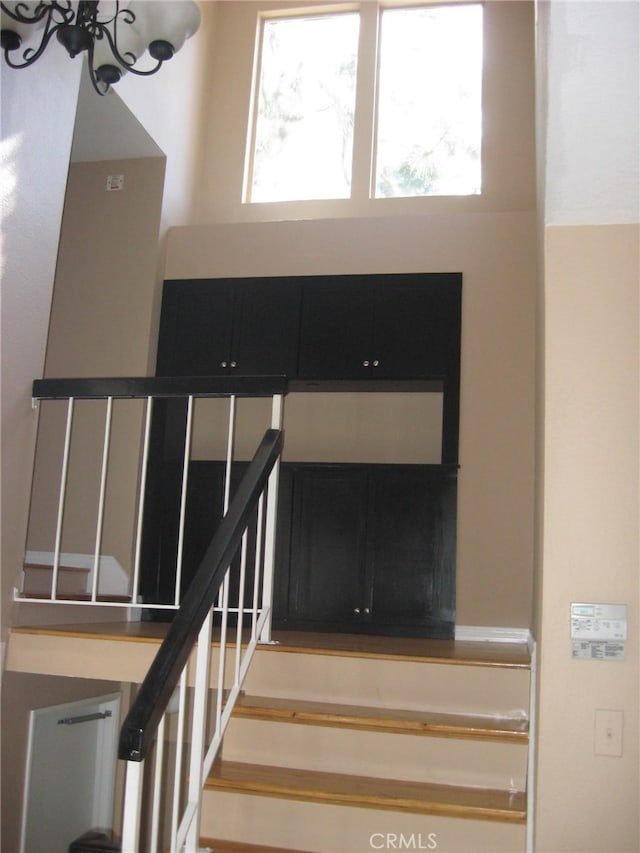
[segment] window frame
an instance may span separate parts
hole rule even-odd
[[[258,121],[260,80],[262,71],[262,60],[265,22],[295,18],[314,18],[356,13],[360,15],[360,26],[362,26],[362,6],[358,3],[346,3],[333,6],[315,6],[307,8],[295,8],[280,10],[271,9],[258,11],[256,30],[249,109],[248,130],[246,136],[246,147],[244,161],[242,195],[242,203],[248,205],[303,203],[312,203],[326,201],[328,199],[301,199],[262,201],[253,201],[251,197],[255,164],[255,155]],[[360,73],[356,71],[356,92],[354,104],[354,143],[352,153],[352,175],[350,195],[339,199],[329,199],[329,201],[350,201],[353,197],[353,178],[355,142],[355,125],[357,121],[358,99],[358,91],[360,84]],[[358,70],[362,43],[362,31],[360,30],[358,38],[357,65]]]
[[[383,12],[388,9],[406,9],[426,7],[479,6],[483,9],[483,42],[485,37],[485,0],[366,0],[364,2],[259,10],[257,16],[248,119],[245,143],[241,205],[253,209],[286,205],[360,205],[390,206],[400,203],[416,204],[455,199],[465,200],[481,199],[484,193],[484,174],[485,156],[483,134],[480,155],[481,187],[478,193],[446,195],[442,194],[403,196],[376,196],[379,101],[379,83],[381,56],[380,45]],[[342,198],[329,199],[251,200],[254,173],[264,26],[266,21],[277,19],[329,16],[354,12],[360,14],[360,22],[357,57],[350,195]],[[482,106],[485,98],[485,63],[483,55],[481,90]]]

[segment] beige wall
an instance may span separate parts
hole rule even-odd
[[[163,192],[165,160],[161,157],[87,163],[71,163],[69,171],[46,358],[46,377],[143,375],[147,372],[151,323],[151,307],[156,290],[156,252]],[[107,177],[111,175],[124,175],[124,188],[120,191],[106,192]]]
[[[536,230],[535,221],[533,3],[486,3],[486,65],[484,83],[483,194],[474,198],[445,198],[252,205],[241,205],[244,154],[258,3],[223,3],[218,7],[212,60],[198,225],[170,230],[167,248],[166,278],[230,276],[449,271],[463,272],[463,314],[458,565],[458,624],[530,627],[533,561]],[[345,459],[354,451],[346,435],[334,434],[335,409],[317,415],[310,435],[308,406],[291,397],[285,407],[287,444],[295,458]],[[388,411],[380,418],[387,436],[368,443],[365,453],[371,461],[393,461],[397,452],[392,437],[402,419],[413,423],[408,445],[415,461],[432,461],[437,428],[426,403],[416,423],[414,402],[401,400],[395,420]],[[352,399],[341,404],[350,433],[366,434],[365,412],[354,415]]]
[[[39,74],[33,68],[17,74],[2,67],[2,246],[1,261],[2,287],[0,411],[1,465],[2,491],[0,501],[1,514],[0,657],[3,661],[5,641],[11,620],[13,588],[21,568],[25,538],[37,418],[31,407],[31,381],[42,373],[53,280],[80,69],[57,54],[44,57]],[[10,751],[14,742],[16,721],[12,709],[2,708],[3,810],[0,845],[3,850],[17,849],[11,830],[16,827],[20,817],[19,785],[25,756]],[[4,774],[4,768],[16,769],[18,780]],[[9,693],[3,677],[2,694],[3,702]],[[51,98],[51,85],[55,86],[58,98]]]
[[[486,130],[484,155],[485,191],[479,198],[391,200],[393,204],[331,212],[347,219],[302,220],[290,206],[287,221],[188,226],[169,231],[165,277],[180,277],[380,272],[461,271],[464,276],[457,621],[461,624],[530,627],[532,574],[535,243],[533,141],[533,10],[530,2],[487,6]],[[154,160],[72,165],[47,356],[47,376],[143,374],[155,348],[157,292],[153,282],[153,232],[158,223],[146,214],[149,195],[144,189],[160,166]],[[387,406],[359,405],[354,398],[336,401],[316,420],[314,401],[291,400],[287,426],[289,458],[389,461],[436,461],[439,432],[438,401],[404,397],[392,415]],[[247,108],[256,4],[222,3],[216,14],[210,101],[201,180],[201,218],[235,218],[244,147],[237,140],[244,130],[238,114]],[[368,407],[381,423],[380,437],[354,448],[354,435],[366,436]],[[125,189],[120,193],[105,193],[106,174],[125,173]],[[282,211],[252,208],[240,212],[242,218],[276,216]],[[398,432],[407,421],[412,425],[399,449]],[[86,538],[68,550],[91,550],[90,536]],[[234,51],[232,67],[223,67],[227,50]],[[345,427],[338,435],[334,427],[338,415]],[[123,552],[130,551],[128,529]]]
[[[541,851],[638,850],[638,707],[640,660],[638,644],[638,489],[640,420],[638,416],[639,366],[638,313],[639,309],[640,227],[632,226],[548,226],[545,232],[545,285],[546,343],[544,499],[540,704],[536,848]],[[571,660],[568,618],[571,601],[627,603],[630,633],[624,662]],[[624,713],[623,752],[621,757],[594,755],[595,709],[617,709]]]
[[[37,417],[31,406],[31,385],[33,378],[42,374],[54,271],[80,70],[54,56],[47,56],[42,61],[41,75],[29,68],[20,74],[2,68],[2,260],[1,391],[2,529],[1,640],[3,649],[10,618],[13,586],[21,568],[28,511],[30,480],[36,431]],[[60,103],[53,104],[49,80],[54,80],[61,94]]]
[[[53,300],[45,370],[46,377],[146,375],[149,356],[151,316],[156,290],[156,258],[165,162],[163,157],[74,164],[70,166]],[[109,472],[100,552],[113,557],[130,574],[134,548],[138,465],[144,413],[142,402],[116,401],[113,409]],[[61,552],[90,555],[94,554],[102,450],[106,405],[101,401],[76,402]],[[65,402],[42,402],[27,543],[28,550],[53,553],[62,455],[67,408]],[[106,192],[108,175],[124,175],[123,190]]]
[[[637,3],[552,3],[540,4],[540,131],[542,143],[540,209],[541,274],[539,339],[542,366],[538,402],[541,426],[537,478],[539,511],[535,634],[539,641],[535,845],[538,851],[634,851],[640,849],[638,732],[640,704],[638,626],[640,543],[640,425],[639,406],[640,384],[640,190],[638,157],[640,120],[640,8]],[[570,645],[570,604],[578,601],[627,604],[628,636],[625,661],[572,660]],[[623,716],[621,756],[595,755],[595,721],[597,709],[621,711]]]
[[[533,178],[535,139],[533,116],[533,2],[489,2],[485,4],[485,59],[483,83],[483,195],[473,198],[394,199],[371,201],[365,198],[322,202],[245,205],[241,204],[257,17],[259,9],[302,8],[309,3],[246,2],[218,3],[209,81],[207,85],[208,106],[203,119],[203,153],[198,220],[204,222],[253,221],[283,219],[404,215],[419,215],[427,213],[527,210],[535,205],[535,184]],[[373,90],[363,95],[373,100]]]
[[[548,285],[542,299],[550,340],[545,365],[550,380],[549,399],[540,398],[540,424],[550,409],[541,455],[551,482],[541,502],[541,555],[537,633],[542,639],[537,829],[538,851],[638,849],[637,752],[637,548],[629,504],[613,512],[623,494],[633,503],[639,468],[611,469],[602,459],[621,456],[615,442],[607,440],[611,402],[623,413],[623,426],[616,436],[631,451],[632,416],[627,405],[638,389],[631,370],[608,380],[596,399],[589,369],[598,350],[614,366],[632,352],[638,337],[627,325],[635,307],[631,280],[638,282],[627,228],[547,229]],[[513,611],[495,593],[517,584],[515,616],[527,625],[531,526],[534,286],[532,175],[529,171],[534,135],[530,97],[518,98],[511,85],[529,87],[531,6],[518,25],[526,28],[526,44],[509,42],[508,67],[496,76],[506,92],[503,114],[520,144],[507,144],[489,170],[504,181],[489,208],[460,209],[459,202],[386,207],[389,219],[356,234],[315,224],[315,238],[301,240],[294,272],[350,257],[355,267],[388,272],[400,261],[424,266],[423,239],[445,240],[439,257],[448,262],[454,245],[465,254],[455,256],[457,270],[471,254],[478,264],[465,267],[461,510],[462,564],[459,617],[474,622],[474,590],[479,590],[479,617],[491,624]],[[78,66],[52,52],[30,71],[3,75],[3,136],[12,137],[11,163],[18,185],[11,194],[10,218],[4,218],[2,333],[3,625],[6,629],[8,599],[24,543],[34,419],[29,406],[29,384],[42,365],[48,308],[77,82],[63,77],[78,74]],[[242,275],[253,267],[281,270],[306,223],[270,224],[260,230],[223,224],[247,215],[225,182],[238,174],[238,159],[225,159],[245,116],[217,85],[236,78],[237,49],[223,32],[210,55],[221,63],[221,74],[203,86],[204,155],[226,165],[201,172],[200,222],[218,222],[216,245],[230,243],[222,262],[225,274]],[[553,77],[549,116],[563,126],[560,141],[563,155],[549,181],[562,187],[570,171],[577,185],[592,190],[591,205],[578,204],[578,213],[606,205],[612,149],[609,139],[588,180],[581,161],[590,141],[610,128],[619,142],[636,138],[606,113],[615,95],[631,91],[638,74],[622,73],[614,79],[606,73],[621,54],[621,39],[594,52],[575,36],[574,24],[562,29],[552,56],[581,71],[593,57],[594,79],[571,90]],[[584,594],[604,601],[610,594],[629,598],[631,624],[630,658],[625,664],[573,663],[568,656],[568,602]],[[122,83],[141,86],[136,112],[147,112],[179,153],[192,129],[171,119],[183,94],[165,86],[170,66],[154,79]],[[622,759],[593,757],[593,711],[614,704],[625,712],[625,751]],[[202,248],[211,230],[176,231],[168,269],[210,274]],[[553,3],[581,15],[602,14],[598,35],[615,10],[637,9],[637,3]],[[602,302],[601,286],[581,257],[610,264],[603,276],[608,294],[620,287],[624,311]],[[587,364],[575,310],[586,303],[603,318],[588,318]],[[190,213],[180,207],[184,172],[178,168],[171,192],[179,213],[168,224],[189,221]],[[614,495],[604,508],[591,484],[600,475]],[[273,252],[271,234],[286,231],[291,243]],[[486,7],[515,15],[521,4],[493,2]],[[283,219],[293,214],[263,207],[262,218]],[[543,43],[538,74],[546,78],[548,53]],[[493,586],[482,581],[497,560],[499,573]],[[183,252],[192,239],[199,248],[187,264]],[[4,715],[3,734],[9,742],[15,730]],[[594,410],[605,418],[583,432]],[[578,301],[572,306],[562,289],[566,281]],[[55,105],[48,95],[51,74],[57,83]],[[637,95],[624,115],[637,119]],[[624,185],[638,188],[616,167]],[[231,3],[224,2],[218,12],[231,13]],[[82,358],[73,365],[74,375],[82,371]],[[575,467],[567,471],[567,447]],[[538,147],[547,147],[543,128]],[[500,482],[490,476],[497,464]],[[523,560],[527,570],[513,572]],[[578,275],[587,287],[575,286]]]
[[[172,230],[169,235],[167,277],[428,271],[463,271],[463,308],[460,473],[458,547],[458,620],[459,624],[529,627],[532,583],[534,404],[535,220],[533,212],[507,215],[478,214],[462,216],[401,217],[205,226]],[[303,421],[293,427],[298,445]],[[342,453],[342,445],[335,446],[335,454]]]
[[[32,68],[13,72],[2,63],[2,377],[1,418],[2,460],[1,649],[10,626],[17,618],[33,623],[43,619],[43,607],[22,608],[19,618],[13,606],[13,587],[19,578],[24,553],[38,415],[31,407],[31,382],[43,374],[48,325],[82,62],[72,62],[54,40],[42,58]],[[134,81],[130,74],[123,80],[121,90],[154,134],[160,127],[163,149],[172,156],[172,189],[164,209],[164,227],[189,221],[192,209],[193,161],[199,102],[185,96],[185,92],[206,96],[199,84],[200,65],[206,60],[207,45],[194,38],[157,76]],[[26,699],[18,682],[3,675],[2,698],[6,704],[2,716],[3,786],[1,849],[14,850],[21,813],[15,796],[24,766],[24,751],[13,751],[13,745],[23,744],[22,733],[27,709],[64,700],[74,686],[65,679],[33,679]],[[146,372],[153,305],[147,292],[135,334],[141,347],[134,356],[128,341],[114,343],[103,369],[127,373]],[[83,334],[84,346],[77,349],[73,362],[60,357],[66,372],[78,376],[93,358],[91,334]],[[104,264],[111,264],[114,257],[136,253],[132,232],[111,247],[112,256]],[[79,328],[88,329],[89,323],[75,308],[83,304],[83,281],[69,301]],[[60,608],[48,621],[86,620],[86,609],[71,614],[72,608]],[[143,260],[153,266],[155,286],[159,253],[157,240]],[[82,250],[85,259],[99,235],[93,232]],[[93,330],[99,341],[103,331],[99,319]],[[133,291],[134,314],[142,307]],[[127,324],[129,317],[124,311],[116,321]],[[139,94],[128,91],[139,83]],[[112,300],[102,316],[112,311]]]

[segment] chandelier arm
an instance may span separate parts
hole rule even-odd
[[[93,58],[94,48],[92,43],[88,50],[87,65],[91,82],[96,92],[101,96],[106,95],[110,88],[109,83],[102,83],[102,88],[95,72]]]
[[[7,65],[15,70],[29,66],[42,56],[54,34],[72,58],[86,50],[91,81],[97,93],[103,95],[107,93],[111,85],[119,80],[124,69],[138,76],[150,76],[156,73],[175,52],[173,44],[165,39],[152,40],[146,47],[155,66],[141,69],[134,66],[138,61],[137,48],[121,51],[117,43],[122,35],[125,49],[129,41],[126,27],[134,24],[137,16],[127,7],[122,8],[122,0],[115,0],[115,14],[102,20],[98,19],[100,0],[42,0],[29,4],[24,0],[8,5],[0,0],[0,8],[8,18],[22,25],[39,24],[42,29],[39,46],[26,48],[21,51],[22,35],[18,27],[12,28],[10,24],[2,31],[2,51]],[[105,38],[113,60],[105,58],[99,67],[95,68],[96,46]],[[192,35],[190,30],[185,37]]]
[[[6,63],[12,68],[19,69],[27,67],[35,62],[45,51],[52,37],[61,27],[66,26],[65,22],[55,24],[51,27],[52,15],[52,9],[50,9],[40,44],[37,49],[31,47],[27,47],[22,54],[22,61],[16,62],[12,60],[9,49],[5,49],[4,54]]]
[[[116,60],[128,71],[140,76],[148,76],[157,72],[163,64],[163,60],[157,60],[157,64],[153,68],[146,70],[141,70],[134,67],[137,57],[133,54],[128,52],[124,54],[120,52],[117,46],[117,40],[106,25],[96,21],[96,29],[99,33],[95,38],[106,38],[111,52]],[[90,58],[90,68],[93,68],[93,49]]]
[[[13,9],[9,8],[4,2],[0,2],[0,7],[3,13],[18,23],[29,24],[33,24],[37,23],[47,15],[51,15],[52,8],[40,2],[33,11],[32,15],[28,16],[20,11],[21,7],[28,11],[27,3],[17,3]]]
[[[149,76],[155,74],[161,67],[164,63],[164,60],[157,60],[157,64],[153,68],[144,70],[140,69],[136,69],[133,65],[127,65],[127,69],[129,72],[139,76]]]

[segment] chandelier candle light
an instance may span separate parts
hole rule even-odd
[[[90,77],[96,91],[103,96],[126,71],[145,76],[156,73],[166,60],[170,59],[199,28],[201,16],[199,6],[194,0],[87,0],[43,0],[36,2],[0,2],[1,11],[0,44],[7,64],[13,68],[23,68],[33,64],[43,53],[54,34],[72,58],[86,51]],[[153,61],[150,67],[138,67],[137,63],[147,52]]]

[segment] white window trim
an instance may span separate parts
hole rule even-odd
[[[419,7],[424,6],[485,5],[484,0],[365,0],[360,3],[313,4],[260,10],[257,15],[251,89],[245,148],[241,205],[253,221],[267,221],[283,218],[325,218],[361,216],[402,215],[414,213],[471,212],[482,210],[484,189],[479,194],[404,196],[385,198],[375,196],[377,145],[377,109],[380,56],[379,44],[382,12],[386,9]],[[349,198],[276,201],[251,201],[258,103],[259,81],[261,69],[262,33],[264,21],[292,17],[355,12],[361,13],[355,104],[351,194]]]

